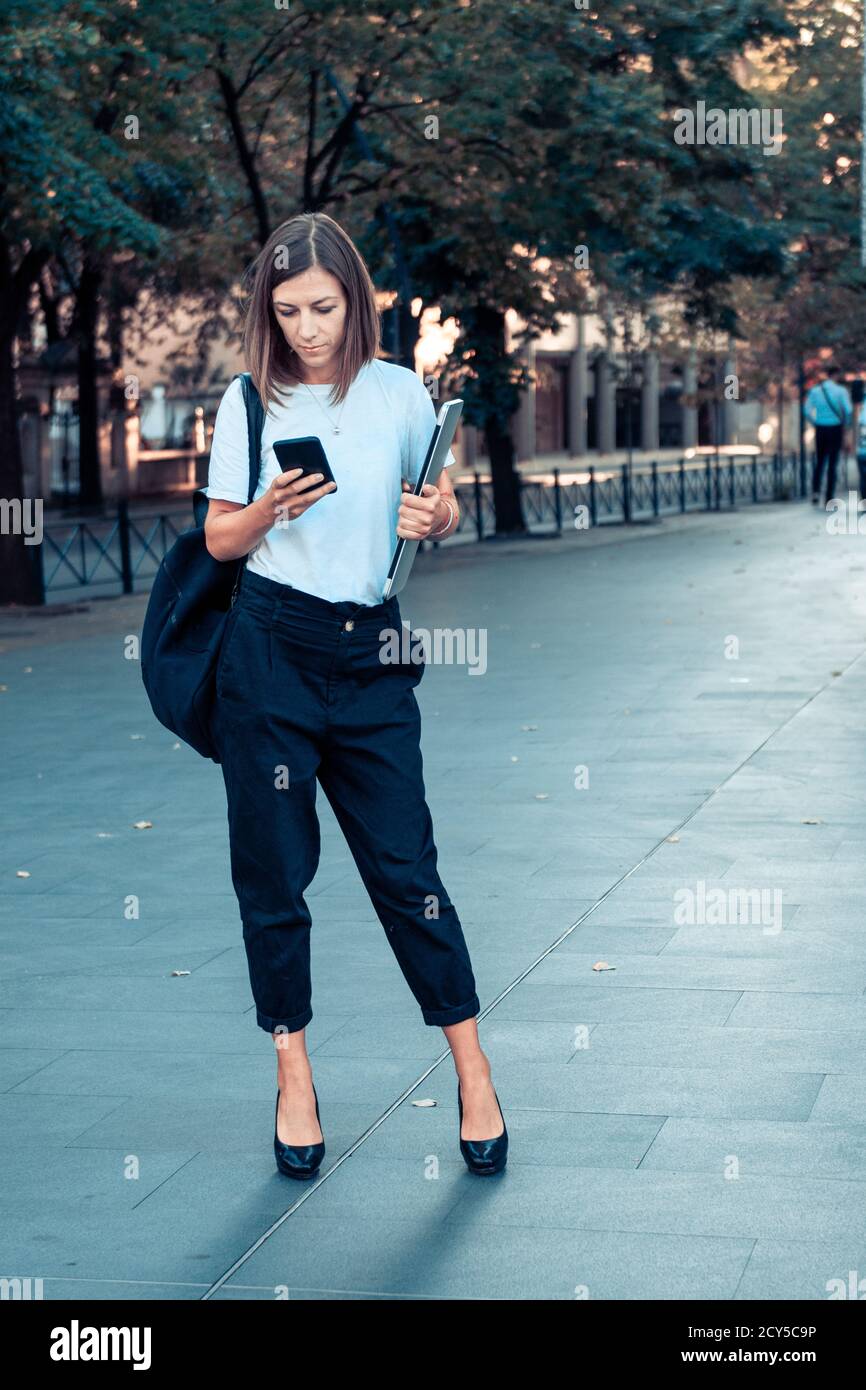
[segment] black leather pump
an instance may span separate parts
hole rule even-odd
[[[278,1087],[275,1117],[274,1148],[277,1167],[282,1174],[298,1179],[306,1179],[313,1176],[320,1166],[325,1154],[325,1146],[324,1139],[318,1143],[299,1146],[288,1145],[279,1140],[277,1133],[277,1121],[280,1091]],[[316,1104],[316,1116],[319,1121],[319,1108],[315,1085],[313,1087]]]
[[[503,1123],[503,1133],[495,1138],[482,1140],[469,1140],[459,1139],[461,1153],[470,1171],[479,1175],[487,1175],[496,1173],[502,1170],[506,1164],[508,1147],[508,1135],[498,1098],[494,1089]],[[460,1122],[458,1136],[462,1127],[463,1111],[459,1080],[458,1083],[458,1106]]]

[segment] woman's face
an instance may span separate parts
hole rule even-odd
[[[305,380],[324,384],[335,380],[344,334],[348,301],[340,281],[328,271],[315,266],[283,282],[273,290],[272,299],[276,319],[290,348],[297,354]]]

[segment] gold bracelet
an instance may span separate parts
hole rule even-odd
[[[455,514],[452,505],[448,499],[443,498],[446,504],[449,508],[449,518],[447,523],[437,531],[428,533],[428,538],[434,538],[448,530],[453,522]]]

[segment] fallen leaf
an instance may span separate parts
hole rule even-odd
[[[596,972],[612,970],[616,968],[603,961],[601,961],[594,964],[592,968]]]
[[[817,818],[808,818],[801,820],[801,824],[808,825],[814,825],[821,824],[824,822]]]
[[[152,822],[144,820],[133,823],[133,828],[139,829],[152,828],[153,824]]]
[[[20,870],[16,872],[16,876],[20,878],[29,878],[31,875],[29,871]]]
[[[548,799],[549,794],[545,793],[535,793],[535,799],[543,800],[544,799]]]
[[[171,977],[179,977],[188,976],[192,973],[188,970],[175,970],[171,972]]]
[[[432,1099],[423,1099],[419,1100],[414,1100],[410,1103],[417,1108],[431,1108],[437,1106],[438,1102]]]
[[[667,842],[674,843],[679,843],[680,837],[676,835],[672,835],[667,838]]]

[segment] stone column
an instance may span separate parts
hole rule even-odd
[[[578,343],[576,349],[570,355],[568,373],[568,399],[570,452],[572,456],[586,455],[587,449],[587,354],[585,342],[585,326],[584,317],[581,313],[578,317]]]
[[[697,405],[688,404],[684,401],[682,407],[682,445],[684,449],[697,447],[698,437],[698,416]],[[694,397],[697,390],[697,355],[694,348],[689,348],[684,366],[683,383],[683,395]]]
[[[721,404],[720,416],[722,437],[719,443],[732,445],[738,442],[737,437],[739,418],[738,400],[739,394],[739,382],[733,384],[738,395],[729,400],[725,393],[730,389],[726,384],[726,379],[736,375],[737,367],[734,345],[731,341],[728,348],[728,353],[722,365],[722,379],[720,384]]]
[[[655,351],[649,350],[643,354],[643,378],[641,390],[641,450],[656,452],[659,447],[659,362],[658,355]]]
[[[599,453],[612,453],[615,448],[616,405],[614,381],[609,354],[603,351],[596,360],[596,397],[597,447]]]
[[[514,419],[514,438],[517,462],[533,459],[536,451],[535,428],[535,385],[532,380],[527,389],[521,392],[520,403]],[[521,354],[530,371],[534,373],[535,361],[535,343],[528,343],[521,349]]]

